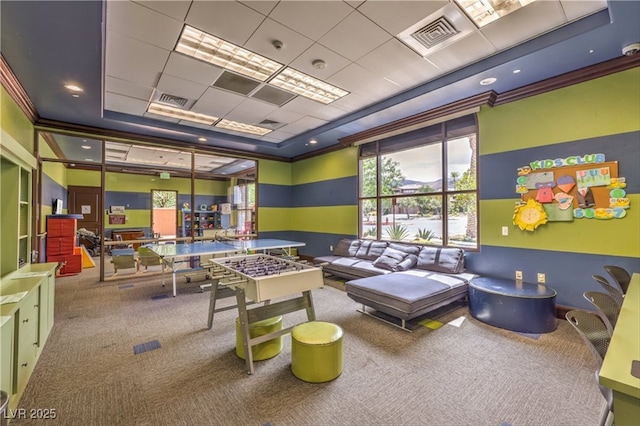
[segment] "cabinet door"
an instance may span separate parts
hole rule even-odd
[[[0,389],[4,390],[10,396],[13,392],[13,373],[14,369],[12,368],[14,356],[14,317],[10,316],[6,322],[0,327]]]

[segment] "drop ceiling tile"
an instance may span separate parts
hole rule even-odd
[[[267,84],[264,84],[254,92],[253,92],[250,97],[264,102],[270,103],[271,105],[280,106],[293,99],[296,95],[292,93]]]
[[[239,2],[257,11],[265,16],[269,14],[278,3],[278,1],[269,1],[265,0],[263,1],[241,1]]]
[[[558,1],[536,1],[511,13],[506,17],[493,22],[480,29],[480,30],[499,51],[523,42],[540,34],[560,26],[565,22],[564,15]]]
[[[393,36],[382,29],[357,11],[355,11],[339,23],[320,39],[319,43],[347,58],[354,61],[381,45]]]
[[[369,1],[359,7],[358,11],[373,21],[391,34],[396,35],[422,19],[448,4],[449,0],[432,0],[428,1]]]
[[[169,1],[163,0],[155,1],[137,0],[136,3],[148,8],[152,9],[172,18],[182,21],[184,20],[191,4],[191,1]]]
[[[164,72],[185,80],[205,85],[211,85],[222,73],[223,69],[216,66],[196,59],[176,52],[172,52],[164,69]]]
[[[255,29],[264,19],[263,15],[248,7],[238,2],[224,1],[194,1],[187,16],[186,23],[215,36],[225,40],[242,46],[249,38]]]
[[[349,14],[353,11],[353,8],[343,2],[333,1],[281,1],[269,15],[273,19],[301,34],[311,39],[316,40],[325,34]]]
[[[333,102],[332,104],[324,106],[323,108],[316,111],[312,116],[319,119],[328,121],[333,120],[342,116],[346,114],[346,113],[343,109],[332,106]]]
[[[149,101],[137,99],[119,94],[107,92],[104,98],[104,109],[112,111],[127,114],[141,116],[145,113]]]
[[[254,124],[262,120],[265,116],[274,111],[278,107],[267,103],[252,99],[246,99],[224,117],[224,118],[248,124]]]
[[[273,111],[264,118],[274,121],[284,123],[290,123],[300,119],[303,115],[293,111],[285,110],[280,108]]]
[[[373,73],[360,65],[353,63],[327,79],[328,82],[351,92],[352,93],[331,104],[334,105],[343,99],[347,99],[354,93],[359,93],[367,97],[372,101],[379,97],[384,98],[400,91],[402,87],[396,85]]]
[[[353,112],[370,105],[374,102],[374,99],[369,96],[362,95],[358,93],[352,93],[330,104],[336,108],[342,109],[346,112]]]
[[[304,115],[312,114],[324,107],[322,103],[305,98],[301,96],[298,96],[287,103],[281,107],[283,109],[300,113]]]
[[[311,116],[306,116],[294,122],[282,127],[283,130],[288,131],[294,130],[297,134],[298,133],[304,132],[318,127],[328,122]]]
[[[146,101],[150,99],[153,92],[153,87],[140,85],[129,81],[107,76],[105,80],[105,91],[130,97]]]
[[[361,65],[377,76],[389,78],[401,85],[405,89],[431,79],[441,73],[441,70],[426,61],[411,49],[396,39],[391,39],[383,45],[358,60],[357,64]]]
[[[292,68],[322,80],[326,80],[330,76],[336,73],[351,63],[351,61],[332,51],[320,44],[315,43],[308,49],[294,60],[290,65]],[[323,69],[317,69],[312,62],[319,59],[325,61],[327,67]]]
[[[312,40],[273,20],[267,17],[260,25],[245,44],[244,47],[254,52],[267,57],[282,64],[287,64],[297,57],[313,44]],[[272,44],[274,40],[278,40],[283,43],[283,47],[278,50]]]
[[[107,38],[111,32],[116,32],[129,37],[169,50],[173,48],[182,28],[182,21],[176,20],[136,3],[129,1],[109,1],[107,4]]]
[[[207,86],[189,81],[164,73],[160,78],[157,87],[159,91],[173,95],[189,99],[196,99],[200,98],[207,88]]]
[[[162,70],[169,56],[169,51],[160,48],[116,33],[111,33],[106,42],[106,52],[105,69],[106,75],[124,80],[126,80],[146,86],[155,86],[159,76],[159,70]]]
[[[243,96],[237,95],[217,88],[209,87],[196,103],[192,106],[191,111],[210,115],[218,117],[223,117],[244,100],[247,99]]]
[[[210,125],[195,122],[187,120],[181,120],[180,119],[179,124],[191,127],[198,128],[206,130],[212,130],[212,126]]]
[[[561,0],[560,2],[568,21],[572,21],[576,19],[584,17],[607,7],[607,0],[601,0],[579,1],[573,0]]]
[[[480,32],[474,32],[468,36],[458,40],[453,43],[446,49],[442,49],[427,57],[428,59],[445,72],[452,71],[468,64],[489,56],[497,52],[497,50]]]

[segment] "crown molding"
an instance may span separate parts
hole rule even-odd
[[[28,95],[18,80],[3,56],[0,53],[0,82],[7,91],[11,97],[21,110],[34,125],[39,118],[36,110]]]

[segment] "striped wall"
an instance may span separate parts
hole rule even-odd
[[[637,68],[493,108],[483,108],[479,114],[480,251],[469,254],[467,266],[470,271],[487,275],[512,278],[516,269],[523,271],[525,280],[535,281],[538,272],[546,273],[547,284],[558,291],[557,303],[566,306],[590,308],[582,294],[588,290],[600,290],[591,275],[605,273],[601,265],[615,264],[633,271],[640,271],[640,122],[640,69]],[[308,256],[326,255],[341,236],[354,237],[357,233],[357,148],[346,149],[294,163],[260,162],[259,185],[259,229],[261,237],[276,237],[304,241],[307,245],[298,252]],[[631,206],[625,219],[602,221],[584,219],[566,223],[550,223],[533,232],[523,232],[512,224],[513,208],[519,197],[514,192],[517,168],[538,159],[565,157],[603,152],[607,161],[619,161],[619,175],[627,178]],[[501,236],[502,226],[509,227],[509,236]]]
[[[258,190],[258,229],[261,238],[269,237],[290,239],[305,242],[306,246],[300,252],[308,256],[318,256],[328,252],[330,245],[334,245],[342,237],[355,237],[357,233],[357,148],[349,148],[343,150],[296,162],[292,164],[268,161],[260,161]]]
[[[524,279],[535,282],[538,271],[546,274],[546,283],[558,292],[557,303],[566,306],[590,308],[582,294],[589,290],[602,290],[592,278],[593,274],[606,275],[601,265],[615,264],[632,271],[640,271],[640,136],[640,67],[494,108],[484,108],[479,112],[480,251],[468,256],[468,268],[478,273],[509,278],[514,276],[515,270],[523,271]],[[608,161],[618,161],[619,175],[627,178],[627,192],[632,204],[626,217],[618,220],[581,220],[549,223],[532,232],[521,231],[512,224],[513,206],[519,198],[514,190],[517,168],[539,159],[559,158],[602,152]],[[501,226],[509,226],[509,236],[501,236]]]

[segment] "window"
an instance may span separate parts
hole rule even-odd
[[[359,157],[359,237],[391,241],[411,242],[438,246],[476,249],[478,232],[477,207],[476,162],[477,154],[476,115],[468,115],[424,128],[361,145]]]
[[[239,179],[238,184],[234,186],[233,193],[233,202],[236,206],[237,220],[237,228],[239,233],[244,234],[255,234],[255,182],[252,181]]]

